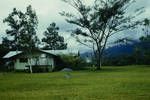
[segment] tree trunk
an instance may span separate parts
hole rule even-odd
[[[30,73],[33,73],[32,69],[32,65],[30,65]]]
[[[95,62],[96,70],[101,70],[102,57],[100,54],[100,51],[95,51],[94,53],[96,64]]]
[[[102,67],[101,63],[102,65],[102,59],[101,55],[96,55],[98,56],[97,63],[97,70],[101,70],[101,65]],[[99,53],[98,52],[98,54],[99,54]]]
[[[29,67],[30,73],[33,73],[32,69],[31,60],[30,58],[29,61]]]
[[[97,50],[96,57],[97,55],[96,62],[97,60],[96,64],[97,62],[96,68],[97,66],[97,70],[101,70],[102,57],[101,52],[102,52],[101,49],[101,43],[97,43]]]

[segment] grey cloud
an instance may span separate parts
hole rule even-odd
[[[76,26],[71,25],[65,22],[65,20],[61,15],[60,17],[59,12],[63,11],[74,12],[75,12],[73,8],[69,6],[60,0],[1,0],[0,3],[0,31],[1,37],[4,36],[5,30],[7,27],[7,25],[2,22],[4,18],[8,16],[8,15],[12,10],[15,6],[18,9],[22,10],[20,11],[25,11],[26,7],[31,4],[34,9],[35,9],[39,19],[38,33],[37,33],[39,37],[43,37],[43,33],[49,25],[52,22],[56,22],[56,23],[60,28],[60,34],[62,34],[65,38],[66,40],[70,33],[66,32],[66,31],[74,29]],[[143,14],[142,16],[147,17],[149,17],[150,15],[149,10],[150,12],[150,0],[136,0],[137,3],[135,4],[133,8],[136,7],[140,6],[144,6],[146,10]],[[72,39],[68,40],[69,46],[69,48],[84,49],[85,47],[79,44],[73,39],[71,38]],[[91,5],[93,1],[94,0],[84,0],[86,4]]]

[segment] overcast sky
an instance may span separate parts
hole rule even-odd
[[[0,0],[0,34],[0,41],[2,36],[4,36],[6,28],[7,30],[8,25],[3,23],[3,19],[7,17],[9,13],[11,13],[13,8],[15,7],[20,10],[24,12],[25,11],[27,6],[30,5],[32,5],[33,9],[35,9],[36,12],[39,20],[39,22],[37,34],[40,37],[44,36],[42,35],[43,33],[49,25],[50,23],[55,22],[60,28],[60,34],[64,36],[68,43],[68,47],[72,49],[77,49],[84,50],[85,48],[84,46],[80,46],[74,39],[70,37],[70,34],[65,31],[75,28],[73,26],[65,22],[64,18],[58,14],[60,13],[58,12],[64,11],[68,11],[73,12],[74,10],[66,4],[60,0]],[[138,2],[133,6],[140,6],[138,7],[144,6],[145,8],[145,12],[141,15],[144,17],[149,17],[150,15],[150,0],[134,0]],[[87,4],[91,4],[94,0],[85,0]]]

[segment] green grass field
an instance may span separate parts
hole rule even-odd
[[[150,66],[127,66],[123,67],[104,67],[102,71],[93,72],[91,71],[81,71],[69,73],[71,74],[71,78],[69,78],[69,79],[65,77],[66,73],[62,72],[46,73],[37,74],[19,73],[0,73],[0,100],[150,100]]]

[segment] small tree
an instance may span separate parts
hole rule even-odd
[[[128,29],[135,28],[136,25],[140,23],[140,21],[136,21],[135,18],[135,16],[137,16],[141,13],[141,9],[136,9],[134,13],[134,17],[126,13],[129,13],[127,12],[129,7],[133,2],[132,1],[134,0],[95,0],[94,5],[92,6],[86,6],[83,2],[82,0],[62,0],[73,7],[78,13],[77,15],[72,13],[68,13],[64,11],[61,14],[61,15],[66,17],[66,21],[69,23],[77,25],[78,27],[77,29],[73,31],[74,36],[77,38],[77,41],[93,49],[95,56],[97,64],[96,65],[98,70],[101,68],[102,56],[107,44],[109,38],[115,34]]]
[[[79,70],[84,69],[87,64],[82,58],[81,59],[79,55],[67,54],[69,55],[60,55],[61,58],[65,65],[65,67],[71,68],[71,69],[75,70]]]
[[[145,18],[143,22],[144,28],[142,29],[144,33],[144,36],[140,37],[140,40],[141,44],[138,48],[143,55],[144,59],[143,61],[144,63],[142,64],[150,64],[149,62],[150,58],[150,47],[149,49],[150,45],[150,19],[146,18],[146,20]]]
[[[67,43],[64,43],[64,37],[60,36],[59,37],[58,30],[59,32],[59,27],[57,27],[55,23],[54,23],[50,24],[50,25],[44,33],[45,36],[42,40],[43,43],[44,41],[45,45],[43,49],[58,50],[67,49]]]

